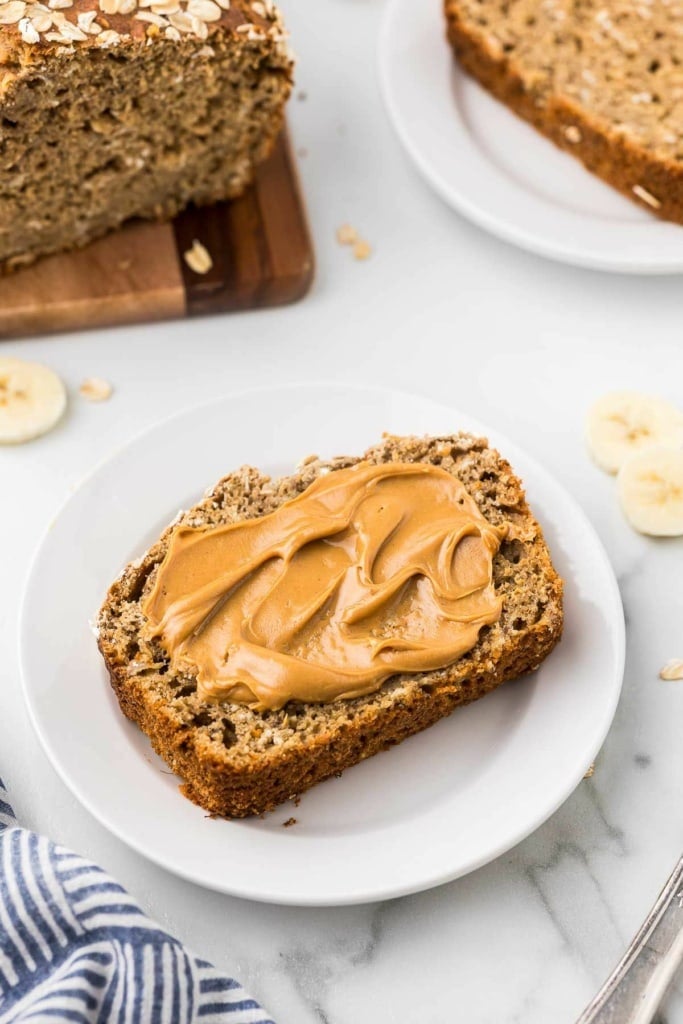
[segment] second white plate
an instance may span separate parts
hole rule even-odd
[[[49,758],[78,798],[111,832],[166,869],[216,890],[264,901],[316,905],[372,901],[423,889],[463,874],[501,854],[543,822],[573,790],[596,755],[611,723],[621,687],[624,647],[622,611],[617,587],[602,546],[578,505],[546,472],[502,437],[489,435],[519,472],[545,530],[557,568],[566,581],[566,633],[561,644],[534,676],[508,685],[421,734],[304,794],[300,807],[286,806],[260,820],[212,820],[178,793],[178,781],[152,752],[146,737],[121,715],[88,624],[111,582],[128,560],[139,555],[180,507],[189,507],[211,483],[246,461],[276,475],[288,473],[302,456],[314,451],[325,456],[363,450],[387,431],[395,433],[450,433],[461,428],[484,434],[487,429],[459,412],[419,397],[339,386],[304,386],[238,395],[184,413],[141,436],[94,472],[63,508],[40,547],[27,584],[21,620],[22,675],[30,713]],[[282,828],[292,815],[298,824]]]
[[[442,0],[388,0],[379,48],[380,75],[387,107],[400,139],[422,174],[448,203],[475,223],[508,241],[539,254],[576,265],[620,272],[657,274],[683,271],[683,227],[663,222],[633,204],[585,170],[576,159],[562,152],[492,97],[457,67],[446,39]]]

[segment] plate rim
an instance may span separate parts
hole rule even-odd
[[[662,234],[678,229],[681,233],[680,254],[663,257],[650,256],[646,259],[630,256],[616,242],[610,255],[590,252],[575,243],[549,239],[523,223],[502,219],[479,201],[444,179],[440,169],[423,151],[411,133],[393,82],[395,60],[393,42],[395,26],[404,10],[419,11],[418,16],[428,17],[429,4],[414,4],[407,0],[387,0],[382,17],[377,46],[377,65],[380,90],[389,119],[402,147],[422,177],[447,205],[486,232],[535,255],[575,267],[625,275],[674,275],[683,271],[683,230],[680,225],[654,217],[641,224],[623,225],[622,231],[629,236],[643,229]],[[556,212],[558,208],[546,199],[535,196],[507,176],[492,161],[486,160],[489,170],[507,188],[511,187],[529,203],[529,198],[547,211]],[[592,217],[577,212],[570,215],[575,223],[590,222]],[[450,59],[447,44],[443,39],[444,59]],[[520,120],[514,112],[505,107],[508,116]],[[539,137],[552,147],[552,142],[539,132]],[[456,74],[465,75],[456,66]]]
[[[32,726],[51,765],[67,788],[89,814],[111,834],[142,857],[171,874],[210,890],[235,897],[273,905],[308,907],[348,906],[388,900],[429,890],[464,876],[495,860],[521,843],[553,816],[572,794],[601,749],[612,726],[623,688],[626,646],[624,609],[616,576],[604,546],[592,523],[575,497],[544,465],[509,438],[464,412],[426,394],[385,387],[321,380],[240,389],[206,401],[191,404],[144,427],[124,443],[114,448],[84,475],[51,517],[33,552],[22,586],[18,623],[19,672],[22,694]],[[281,892],[216,883],[203,877],[201,871],[192,871],[166,859],[133,833],[108,818],[106,805],[102,809],[83,791],[80,783],[64,765],[41,721],[37,704],[28,681],[27,660],[28,653],[26,619],[30,594],[40,559],[49,542],[54,524],[94,478],[116,457],[133,448],[143,439],[177,421],[238,398],[303,390],[318,395],[321,390],[382,395],[426,402],[467,420],[467,430],[477,430],[510,453],[513,461],[519,453],[531,470],[563,496],[569,509],[579,517],[583,530],[589,534],[599,554],[611,594],[614,649],[614,676],[610,690],[611,699],[587,762],[569,776],[560,793],[529,826],[504,839],[463,868],[442,871],[416,881],[365,890],[356,885],[352,894],[332,898],[300,892],[285,895]]]

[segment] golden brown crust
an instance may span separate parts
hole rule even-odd
[[[638,143],[637,138],[615,130],[609,123],[566,95],[540,92],[537,80],[525,72],[514,58],[492,44],[485,34],[464,15],[460,0],[445,0],[448,39],[461,66],[499,100],[565,151],[580,159],[586,168],[639,205],[663,219],[683,223],[683,165]]]
[[[150,737],[153,747],[183,780],[183,793],[211,813],[235,818],[264,812],[335,774],[433,724],[459,706],[482,697],[502,683],[538,667],[562,636],[562,584],[554,569],[540,527],[529,510],[520,483],[506,462],[482,440],[461,435],[439,439],[389,438],[363,457],[380,461],[411,458],[438,463],[458,475],[491,522],[508,522],[511,534],[494,562],[494,579],[504,601],[502,620],[482,635],[476,649],[443,671],[393,678],[376,695],[322,706],[292,706],[279,713],[258,714],[240,706],[198,703],[191,678],[171,679],[164,653],[140,640],[140,599],[162,559],[173,525],[138,563],[127,567],[111,588],[99,617],[99,645],[122,711]],[[340,459],[329,463],[313,462],[295,475],[275,483],[247,468],[225,479],[179,521],[187,523],[231,521],[264,513],[305,488],[322,471],[355,463],[358,459]]]
[[[493,672],[482,674],[464,682],[453,672],[451,679],[427,690],[418,689],[387,711],[375,709],[354,727],[341,730],[329,740],[324,734],[310,744],[252,771],[231,771],[223,765],[199,760],[194,746],[179,741],[177,727],[147,700],[145,691],[125,677],[125,673],[108,664],[111,683],[124,713],[148,735],[155,750],[184,781],[181,790],[191,801],[218,816],[239,817],[263,813],[304,792],[319,782],[403,741],[447,716],[456,708],[480,699],[503,683],[516,678],[540,664],[560,639],[561,622],[538,624],[509,650]]]

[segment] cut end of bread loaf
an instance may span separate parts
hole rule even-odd
[[[214,815],[240,817],[265,812],[323,780],[433,724],[459,706],[482,697],[502,683],[537,668],[562,636],[562,583],[554,569],[540,527],[529,510],[521,483],[505,460],[482,439],[460,434],[450,437],[421,439],[388,437],[361,457],[309,461],[295,474],[275,481],[248,466],[226,477],[176,522],[194,526],[230,523],[267,514],[306,489],[319,475],[366,460],[372,462],[423,462],[439,466],[459,478],[491,524],[508,526],[508,534],[493,562],[494,583],[504,605],[499,621],[482,630],[475,649],[441,671],[391,677],[375,695],[319,705],[291,703],[280,711],[258,712],[246,706],[200,700],[194,678],[171,673],[166,655],[156,642],[144,639],[141,603],[163,559],[175,522],[137,563],[129,565],[111,588],[98,618],[98,643],[123,712],[149,736],[155,749],[182,779],[184,794]]]
[[[256,165],[268,155],[282,126],[284,106],[291,89],[292,65],[281,20],[272,3],[232,0],[225,8],[212,0],[117,0],[55,0],[59,9],[30,0],[0,0],[0,157],[3,175],[0,187],[0,269],[7,271],[31,262],[39,256],[84,245],[132,218],[169,219],[190,203],[203,205],[238,196],[251,183]]]
[[[662,4],[622,4],[616,7],[593,0],[580,4],[565,0],[540,4],[532,0],[445,0],[449,40],[461,65],[489,91],[563,149],[575,155],[592,172],[652,213],[683,224],[683,117],[681,105],[683,46],[678,8]]]

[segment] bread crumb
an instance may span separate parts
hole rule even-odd
[[[319,456],[316,454],[309,454],[299,461],[297,465],[297,469],[301,469],[318,461],[319,461]]]
[[[674,681],[683,680],[683,659],[672,659],[666,663],[660,671],[659,676],[661,680]]]
[[[593,777],[595,773],[595,763],[593,763],[588,769],[585,773],[583,777],[585,779],[589,779]]]
[[[291,827],[296,824],[297,824],[297,819],[291,816],[288,820],[283,823],[283,827],[287,828]]]
[[[642,185],[637,184],[632,187],[632,191],[636,197],[654,209],[659,209],[661,206],[661,201],[641,186]]]
[[[372,249],[369,243],[362,239],[358,239],[355,244],[353,250],[354,259],[361,261],[367,260],[372,255]]]
[[[340,226],[337,230],[337,240],[340,245],[353,245],[358,239],[358,232],[348,223]]]
[[[204,275],[209,272],[213,266],[213,260],[206,248],[199,240],[195,239],[194,240],[191,248],[185,252],[183,258],[190,269],[195,273]]]
[[[92,377],[84,380],[80,386],[79,390],[80,396],[91,402],[101,402],[109,399],[113,391],[111,384],[102,378]]]
[[[582,134],[579,128],[575,125],[569,125],[564,128],[564,135],[567,141],[573,144],[577,144],[582,141]]]

